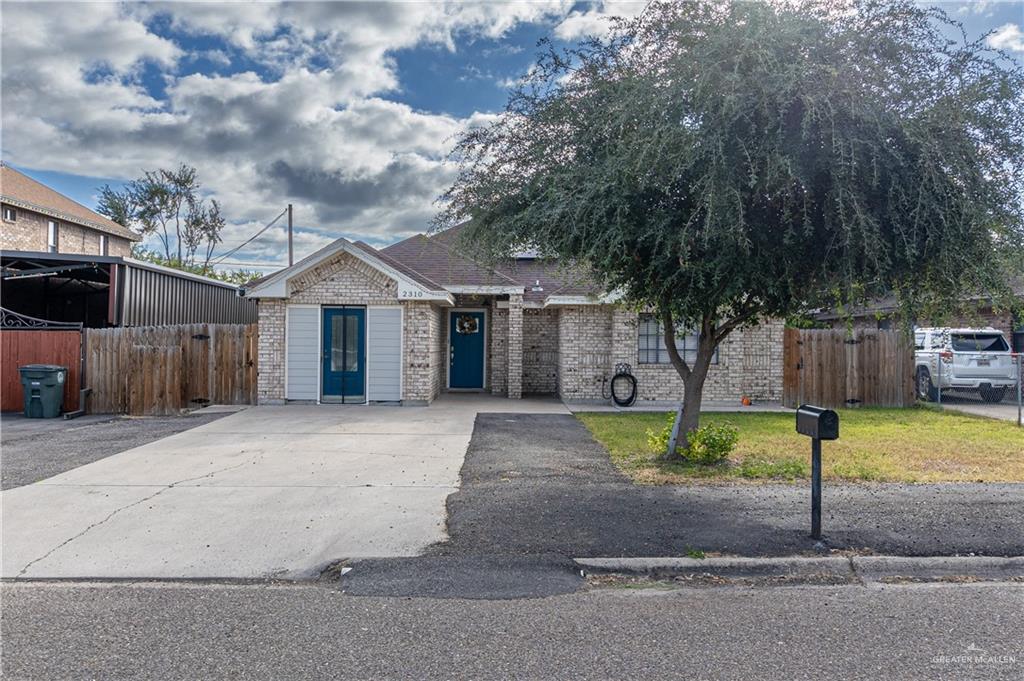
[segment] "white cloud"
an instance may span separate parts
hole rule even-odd
[[[225,249],[242,242],[290,201],[296,205],[297,245],[299,257],[342,234],[380,243],[425,229],[436,208],[432,203],[452,178],[453,169],[442,162],[456,132],[488,120],[486,113],[460,118],[426,112],[381,97],[401,89],[393,51],[427,43],[454,49],[458,38],[499,38],[521,22],[554,21],[569,12],[570,0],[546,0],[542,2],[450,3],[173,3],[165,4],[5,3],[3,29],[3,155],[14,164],[93,177],[135,178],[144,170],[189,163],[196,166],[207,191],[218,199],[231,222],[224,233]],[[275,228],[231,260],[283,262],[284,230]],[[217,37],[227,49],[188,49],[149,30],[153,21],[172,28],[173,32]],[[265,72],[228,73],[232,53],[242,53]],[[165,94],[156,100],[143,86],[143,73],[151,78],[154,65],[163,79]],[[181,75],[196,59],[207,59],[220,73]]]
[[[994,4],[992,0],[977,0],[974,2],[970,2],[964,3],[961,7],[957,9],[957,14],[973,14],[990,16],[991,14],[990,8]]]
[[[994,48],[1024,53],[1024,33],[1019,25],[1008,23],[1001,26],[987,38],[987,43]]]
[[[600,37],[605,35],[612,29],[614,17],[631,18],[637,16],[646,6],[646,2],[599,2],[585,10],[574,10],[554,28],[554,35],[563,40],[575,40],[585,37],[593,36]]]

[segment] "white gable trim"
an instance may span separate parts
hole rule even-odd
[[[439,301],[454,305],[454,299],[450,292],[431,290],[405,275],[374,256],[343,238],[339,239],[295,264],[271,276],[245,292],[246,297],[259,298],[288,298],[287,284],[289,280],[315,267],[325,261],[341,253],[346,253],[369,265],[397,282],[399,300]]]

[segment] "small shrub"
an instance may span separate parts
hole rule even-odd
[[[647,430],[647,441],[650,448],[659,454],[664,452],[668,445],[675,417],[673,413],[667,414],[667,423],[662,430],[656,432],[650,429]]]
[[[691,463],[707,465],[717,464],[725,460],[735,447],[739,439],[738,430],[733,426],[724,424],[720,425],[709,424],[699,428],[688,436],[690,445],[688,449],[681,449],[677,450],[685,460]],[[666,426],[659,432],[648,430],[647,434],[649,447],[658,453],[666,451],[674,423],[675,415],[669,413]]]

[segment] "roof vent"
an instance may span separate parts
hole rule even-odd
[[[539,279],[537,279],[533,287],[531,287],[531,291],[536,292],[541,292],[544,290],[540,283]]]

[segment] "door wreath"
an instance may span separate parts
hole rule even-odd
[[[474,334],[479,331],[478,318],[472,315],[460,315],[456,321],[456,332],[460,334]]]

